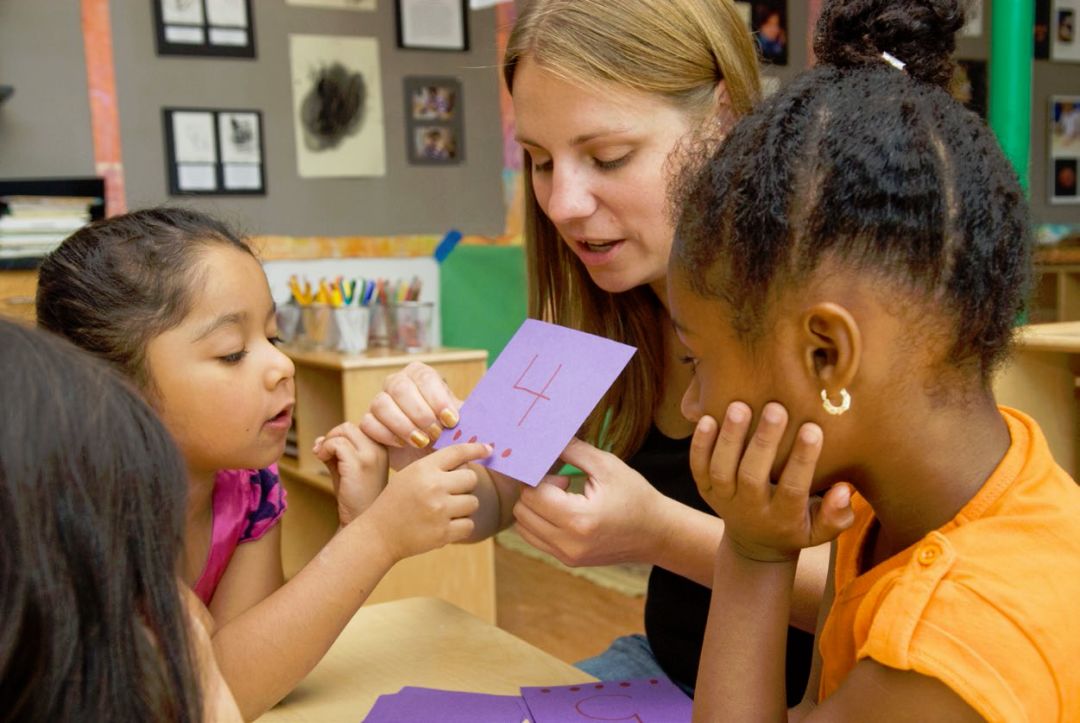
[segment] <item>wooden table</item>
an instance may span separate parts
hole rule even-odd
[[[998,376],[995,385],[995,393],[999,403],[1016,408],[1032,416],[1040,424],[1056,461],[1076,479],[1080,473],[1080,405],[1078,401],[1077,380],[1080,375],[1080,321],[1029,325],[1021,330],[1013,358]]]
[[[435,598],[410,598],[361,608],[321,662],[284,701],[259,719],[259,723],[361,721],[380,695],[397,692],[405,685],[505,695],[518,695],[522,686],[565,685],[596,680],[591,676],[448,603]]]

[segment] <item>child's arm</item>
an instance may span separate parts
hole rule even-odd
[[[744,447],[751,415],[744,405],[736,403],[743,413],[741,423],[726,417],[722,432],[714,420],[706,416],[697,424],[690,461],[701,494],[727,521],[726,533],[717,551],[713,592],[694,705],[694,721],[771,721],[804,720],[947,721],[981,720],[974,710],[942,682],[920,674],[888,668],[870,660],[862,660],[835,693],[812,708],[804,704],[792,711],[786,710],[784,681],[786,628],[796,561],[802,548],[834,537],[853,522],[847,485],[837,485],[819,501],[810,501],[809,490],[822,441],[820,427],[808,424],[799,430],[794,447],[776,486],[771,485],[770,472],[788,418],[780,405],[767,404],[752,440]]]
[[[461,466],[490,454],[485,444],[457,445],[434,453],[399,472],[368,509],[340,530],[297,575],[258,604],[219,627],[213,639],[219,665],[246,719],[253,719],[284,697],[318,662],[378,582],[398,560],[466,538],[474,530],[470,516],[477,508],[475,471]]]

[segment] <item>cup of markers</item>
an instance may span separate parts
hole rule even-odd
[[[422,283],[417,276],[408,282],[402,280],[392,283],[385,279],[349,280],[339,277],[331,282],[322,278],[313,293],[311,283],[305,279],[302,286],[295,275],[289,281],[292,298],[289,305],[298,308],[300,318],[295,343],[302,348],[317,350],[335,350],[347,354],[359,354],[371,347],[397,347],[415,351],[426,349],[430,321],[417,327],[416,322],[408,323],[411,329],[407,345],[398,338],[396,319],[398,305],[417,305]]]

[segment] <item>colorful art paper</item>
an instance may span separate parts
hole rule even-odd
[[[568,686],[548,687],[522,687],[522,695],[532,715],[533,723],[587,723],[591,721],[629,721],[635,723],[687,723],[691,722],[692,700],[666,678],[617,681],[607,681]]]
[[[461,410],[459,425],[441,435],[435,446],[439,448],[458,443],[483,442],[494,446],[494,453],[481,464],[533,486],[537,485],[636,351],[633,347],[579,331],[531,319],[525,321],[469,396]]]
[[[504,696],[441,690],[416,687],[403,687],[398,693],[380,696],[363,723],[421,723],[427,721],[446,723],[523,723],[530,720],[529,710],[520,696]]]

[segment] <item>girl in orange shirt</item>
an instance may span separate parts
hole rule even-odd
[[[1005,358],[1029,288],[1031,240],[1024,194],[988,127],[943,90],[951,75],[955,33],[964,23],[957,0],[833,0],[823,10],[815,46],[820,65],[801,76],[739,123],[705,166],[685,180],[668,284],[671,314],[696,375],[683,400],[683,413],[698,421],[690,458],[699,491],[727,524],[715,558],[711,616],[699,671],[695,710],[696,720],[1080,720],[1080,624],[1073,608],[1080,597],[1080,489],[1052,459],[1035,421],[995,404],[991,378]],[[784,643],[796,563],[802,550],[839,535],[807,701],[790,712],[784,701]]]

